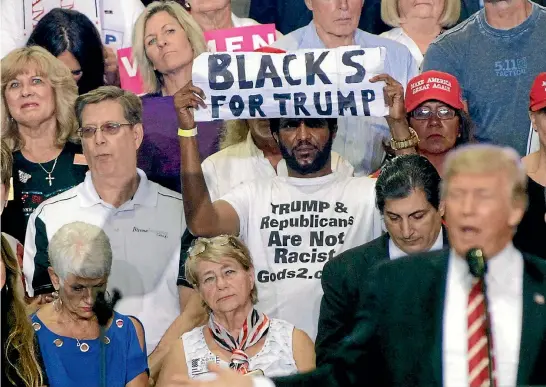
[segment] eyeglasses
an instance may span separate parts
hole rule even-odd
[[[190,257],[194,257],[206,251],[207,246],[209,245],[224,246],[230,243],[233,247],[238,248],[238,246],[236,238],[230,235],[220,235],[213,238],[207,238],[201,237],[193,240],[188,250],[188,254]]]
[[[133,126],[133,124],[129,123],[106,122],[98,128],[90,126],[81,128],[77,130],[78,135],[82,138],[90,138],[94,136],[97,130],[101,130],[103,134],[109,135],[113,135],[117,134],[122,126]]]
[[[435,111],[430,108],[426,106],[421,106],[412,111],[411,116],[417,120],[427,120],[431,118],[435,114],[438,119],[442,120],[446,120],[454,118],[456,114],[455,110],[445,106],[440,107]]]

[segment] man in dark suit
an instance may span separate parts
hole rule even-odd
[[[337,354],[328,358],[328,363],[307,374],[270,379],[260,377],[248,378],[214,366],[209,367],[219,374],[214,382],[185,382],[181,385],[196,387],[271,387],[339,387],[368,385],[373,386],[461,386],[490,385],[490,366],[497,386],[546,386],[546,262],[536,257],[520,253],[512,244],[513,233],[523,215],[526,205],[526,175],[514,150],[490,145],[472,145],[459,148],[451,153],[445,161],[442,194],[451,249],[421,254],[410,258],[382,262],[371,269],[358,323],[352,334],[339,343]],[[487,262],[485,280],[470,271],[466,257],[472,248],[480,248]],[[482,286],[487,283],[486,304]],[[486,339],[489,326],[492,340]],[[487,354],[491,343],[491,362]],[[489,314],[485,313],[487,303]]]
[[[440,177],[434,166],[423,156],[412,154],[397,157],[383,167],[376,183],[376,204],[384,219],[387,233],[368,243],[348,250],[326,264],[322,274],[322,286],[324,293],[321,304],[316,343],[317,365],[321,364],[343,338],[351,333],[355,325],[357,312],[360,308],[362,292],[367,282],[366,277],[371,266],[380,261],[398,258],[405,255],[441,249],[448,247],[447,232],[442,226],[443,209],[440,205]]]

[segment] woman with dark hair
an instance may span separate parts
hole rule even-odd
[[[539,150],[528,155],[522,159],[522,163],[528,175],[528,182],[527,186],[528,202],[527,210],[518,226],[517,231],[513,240],[515,246],[519,249],[526,252],[540,257],[546,260],[546,244],[544,237],[546,234],[546,226],[544,214],[546,211],[546,86],[546,72],[542,72],[535,78],[530,91],[530,96],[529,113],[533,130],[538,133],[539,141]]]
[[[1,234],[1,253],[0,268],[2,339],[2,373],[1,386],[24,386],[35,387],[45,385],[40,365],[36,355],[37,351],[33,330],[23,300],[24,292],[22,284],[18,260],[9,240],[9,235]],[[1,166],[0,213],[4,209],[10,187],[13,160],[9,146],[2,140],[1,153]]]
[[[384,74],[371,78],[371,82],[383,81],[386,85],[384,89],[385,100],[389,108],[389,115],[387,119],[392,135],[390,146],[397,155],[417,153],[426,157],[442,176],[443,164],[447,153],[452,149],[460,145],[473,142],[473,124],[465,108],[459,83],[455,77],[447,73],[436,71],[427,71],[415,77],[408,82],[404,99],[404,89],[401,84],[388,75]]]
[[[87,16],[77,11],[67,9],[55,8],[48,13],[39,21],[27,42],[27,46],[37,45],[43,47],[69,67],[78,86],[80,95],[105,85],[105,76],[108,83],[116,83],[118,77],[116,57],[111,49],[106,50],[103,46],[99,32],[95,26]]]

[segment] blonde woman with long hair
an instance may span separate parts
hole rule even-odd
[[[24,240],[27,221],[32,212],[43,200],[67,190],[83,181],[87,167],[76,137],[77,123],[73,107],[77,94],[77,87],[69,68],[43,48],[35,46],[14,50],[1,60],[2,128],[2,136],[13,153],[13,169],[18,172],[13,178],[14,199],[6,211],[9,216],[10,222],[3,222],[3,230],[19,240]]]
[[[177,133],[178,123],[172,97],[177,91],[192,79],[192,69],[194,58],[207,51],[203,32],[198,24],[182,5],[174,1],[154,1],[146,7],[137,20],[133,33],[133,53],[140,70],[147,94],[143,96],[143,111],[144,139],[139,151],[138,167],[144,171],[150,180],[172,190],[180,192],[180,153]],[[221,120],[213,122],[200,122],[196,123],[199,134],[199,152],[202,160],[217,151],[217,143],[222,124]]]
[[[0,280],[1,289],[2,317],[2,375],[1,386],[28,386],[32,387],[41,386],[45,384],[41,367],[36,355],[39,351],[36,344],[33,330],[28,317],[23,299],[24,294],[18,260],[6,236],[1,234],[1,243]],[[11,153],[6,144],[2,140],[1,159],[1,169],[0,214],[4,208],[10,187],[12,163]]]

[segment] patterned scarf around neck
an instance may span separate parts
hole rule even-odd
[[[232,353],[229,366],[231,368],[242,374],[249,373],[249,357],[245,352],[245,350],[258,342],[263,337],[267,334],[270,324],[269,318],[264,313],[259,313],[256,309],[252,309],[246,319],[239,333],[238,338],[234,338],[224,327],[215,321],[213,312],[210,315],[208,325],[213,338],[220,347]]]

